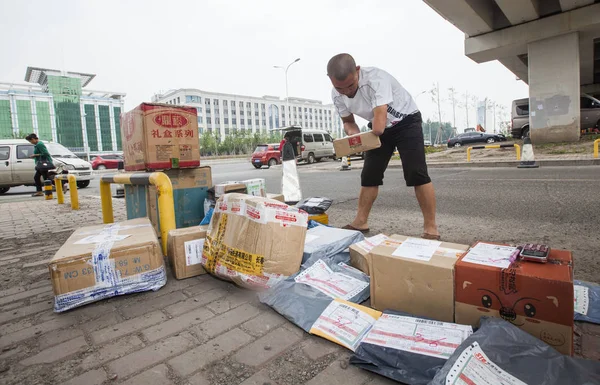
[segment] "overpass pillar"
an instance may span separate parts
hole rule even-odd
[[[580,137],[580,82],[579,37],[577,32],[574,32],[538,41],[528,44],[530,131],[531,140],[535,144],[566,141],[578,141]]]

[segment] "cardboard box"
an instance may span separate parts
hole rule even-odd
[[[285,203],[283,194],[279,194],[267,193],[267,198],[274,200],[276,200],[280,202]]]
[[[379,234],[368,238],[360,242],[354,244],[349,247],[350,257],[350,265],[360,270],[366,274],[370,275],[369,263],[370,259],[370,253],[372,249],[379,245],[383,242],[389,239],[389,237],[383,234]]]
[[[563,354],[571,355],[573,350],[574,299],[572,254],[568,251],[552,249],[547,264],[522,261],[513,262],[507,269],[462,261],[466,256],[461,258],[456,265],[456,323],[478,325],[480,317],[487,316],[502,318],[547,343]]]
[[[183,228],[170,231],[168,237],[167,255],[176,279],[181,279],[187,278],[207,273],[201,264],[201,260],[203,248],[208,226],[192,226],[194,227]]]
[[[210,166],[193,169],[170,170],[164,171],[170,179],[172,184],[175,214],[176,228],[181,228],[199,225],[204,217],[204,201],[208,195],[208,189],[212,184],[212,175]],[[125,185],[125,196],[128,219],[144,217],[149,217],[155,230],[160,238],[160,229],[157,192],[155,186],[131,185]]]
[[[267,198],[255,197],[244,194],[229,193],[223,196],[217,201],[206,238],[202,259],[202,264],[208,272],[248,288],[267,288],[298,271],[301,263],[307,229],[308,215],[301,210]]]
[[[362,152],[381,147],[380,138],[370,131],[357,134],[334,140],[333,143],[336,157],[342,157]]]
[[[391,239],[383,241],[380,245],[372,249],[369,264],[371,283],[371,304],[373,308],[383,311],[388,309],[402,311],[420,317],[425,317],[446,322],[454,322],[454,267],[458,257],[469,248],[465,245],[443,242],[436,249],[430,259],[413,257],[409,258],[393,255],[410,238],[399,235],[392,235]],[[408,255],[403,250],[402,255]],[[417,243],[421,238],[416,238]]]
[[[241,182],[246,186],[246,194],[254,196],[267,197],[266,188],[266,184],[265,179],[259,178],[253,179],[245,180]]]
[[[229,181],[231,182],[226,182],[214,185],[215,191],[215,196],[218,198],[226,194],[231,193],[238,193],[245,194],[247,193],[247,189],[245,184],[241,182]]]
[[[160,170],[199,167],[200,163],[199,141],[196,108],[159,104],[143,103],[134,109],[121,115],[120,120],[124,159],[124,166],[126,171]]]
[[[113,296],[148,290],[157,290],[166,283],[166,275],[161,246],[147,217],[119,223],[86,227],[76,230],[57,252],[48,265],[55,298],[54,311],[60,312]]]

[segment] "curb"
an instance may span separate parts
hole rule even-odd
[[[431,168],[481,168],[507,168],[512,167],[516,168],[520,163],[519,161],[498,161],[496,162],[444,162],[428,163],[426,167]],[[600,159],[573,159],[569,160],[537,160],[536,163],[541,167],[557,167],[580,166],[600,166]],[[398,163],[388,165],[387,169],[402,169],[402,164],[396,164]],[[363,168],[363,165],[351,166],[351,170],[359,170]]]

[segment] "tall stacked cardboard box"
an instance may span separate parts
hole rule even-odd
[[[124,166],[126,171],[163,171],[170,178],[173,188],[176,228],[197,226],[204,217],[204,203],[208,189],[212,184],[212,177],[210,167],[200,167],[200,155],[196,108],[161,104],[143,103],[133,110],[121,115],[121,126],[124,157]],[[160,235],[157,191],[154,186],[144,186],[126,185],[125,190],[128,219],[143,217],[149,217],[156,232]]]

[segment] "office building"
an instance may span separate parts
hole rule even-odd
[[[218,134],[222,139],[235,131],[267,134],[271,130],[291,125],[298,125],[304,128],[319,129],[330,132],[333,137],[342,137],[342,122],[333,104],[324,104],[320,101],[307,99],[290,97],[287,104],[285,98],[270,96],[257,97],[210,92],[194,89],[177,89],[161,94],[153,95],[152,102],[191,106],[196,108],[198,112],[198,125],[200,134],[207,132]]]
[[[119,116],[124,106],[125,93],[90,90],[86,88],[96,75],[33,67],[28,67],[25,76],[26,83],[10,82],[0,82],[0,138],[20,138],[29,133],[35,133],[43,140],[58,142],[77,154],[121,151],[121,140]]]

